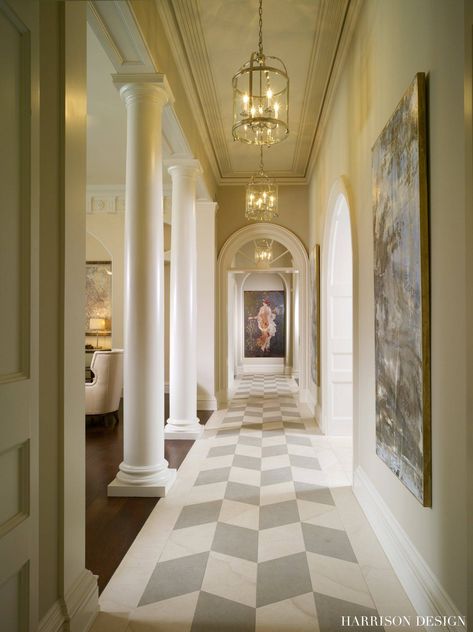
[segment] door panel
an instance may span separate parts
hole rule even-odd
[[[38,80],[37,68],[38,52],[38,3],[26,0],[7,2],[0,0],[0,76],[2,100],[0,122],[2,149],[0,153],[0,189],[2,193],[0,205],[0,413],[0,478],[2,485],[0,508],[0,606],[2,630],[21,631],[36,628],[37,620],[37,477],[38,383],[37,362],[38,214],[38,162],[36,157],[38,128],[37,96]]]

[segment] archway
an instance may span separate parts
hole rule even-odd
[[[309,319],[308,304],[308,286],[309,264],[306,250],[300,240],[290,231],[280,226],[267,223],[259,223],[247,226],[235,232],[224,244],[219,254],[218,261],[218,346],[217,359],[218,363],[217,384],[217,391],[220,404],[224,405],[233,387],[235,354],[235,346],[229,333],[229,322],[233,316],[235,308],[234,295],[234,283],[231,272],[234,259],[239,250],[249,241],[257,239],[273,239],[281,244],[288,250],[292,257],[298,293],[298,305],[296,321],[293,326],[297,329],[299,345],[293,352],[298,359],[299,373],[299,396],[301,401],[307,401],[309,357],[308,332]]]
[[[325,434],[351,436],[353,432],[353,253],[351,221],[346,190],[341,181],[334,185],[329,201],[325,224],[323,251],[322,282],[322,325],[323,387],[323,429]]]

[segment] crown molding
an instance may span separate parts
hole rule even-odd
[[[175,62],[186,93],[203,146],[208,159],[215,179],[218,183],[221,178],[221,174],[218,163],[210,138],[210,134],[202,110],[202,106],[199,96],[194,77],[189,65],[189,60],[177,22],[172,0],[156,0],[156,8],[161,19],[166,36],[171,46]],[[201,33],[200,19],[199,21],[199,32]]]
[[[349,0],[343,25],[337,47],[323,105],[320,112],[311,150],[310,159],[307,168],[306,174],[309,180],[314,168],[323,139],[338,84],[344,67],[344,63],[350,47],[362,8],[362,0]]]
[[[345,17],[350,0],[343,0],[339,3],[332,0],[320,0],[314,39],[304,95],[300,122],[294,154],[293,165],[294,172],[306,174],[312,148],[317,132],[317,125],[330,85],[332,70],[337,53],[339,40],[343,31]]]

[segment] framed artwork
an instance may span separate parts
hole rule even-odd
[[[248,358],[257,358],[261,357],[272,358],[285,357],[285,291],[244,291],[244,355]]]
[[[110,335],[112,310],[112,265],[110,261],[103,262],[91,261],[86,263],[86,293],[85,316],[85,331],[95,335]],[[96,333],[100,330],[100,334]]]
[[[376,450],[378,455],[424,506],[431,506],[431,458],[429,256],[427,180],[425,88],[425,74],[418,73],[375,143],[372,152],[372,173],[374,220],[375,365],[376,377]]]
[[[320,247],[317,243],[311,252],[310,261],[310,280],[311,302],[311,374],[313,383],[320,387],[320,375],[321,368],[320,361]]]

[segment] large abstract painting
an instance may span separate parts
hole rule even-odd
[[[311,254],[310,261],[310,275],[311,297],[311,371],[312,380],[315,385],[320,386],[320,246],[316,244]]]
[[[244,291],[244,339],[245,357],[255,358],[260,357],[276,358],[285,356],[285,291]]]
[[[428,216],[426,162],[425,74],[418,73],[373,147],[374,263],[376,397],[376,453],[424,506],[431,506],[430,364]]]
[[[112,301],[111,297],[112,287],[112,266],[111,262],[94,262],[86,262],[86,294],[85,317],[85,331],[90,330],[90,319],[105,319],[107,329],[110,329],[112,310]]]

